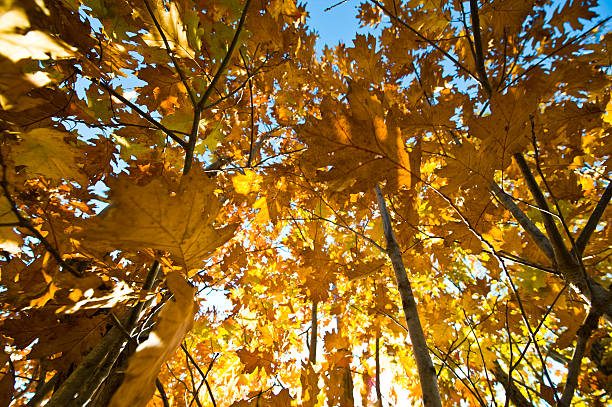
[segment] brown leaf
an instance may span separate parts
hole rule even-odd
[[[60,370],[68,369],[74,363],[78,363],[84,354],[91,349],[102,336],[107,326],[107,317],[103,314],[94,315],[91,311],[60,317],[51,311],[43,310],[29,313],[17,319],[5,320],[0,329],[0,333],[13,339],[13,345],[19,349],[24,349],[34,341],[39,339],[28,355],[28,359],[39,359],[45,357],[51,357],[58,354],[62,354],[51,361],[53,368]]]
[[[0,407],[8,407],[12,399],[14,391],[15,377],[14,371],[11,367],[8,372],[4,373],[0,379]]]

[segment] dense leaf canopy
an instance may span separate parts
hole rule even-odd
[[[612,392],[612,225],[612,99],[612,35],[608,16],[598,14],[597,1],[497,0],[444,1],[349,0],[357,16],[337,14],[339,24],[354,17],[367,34],[355,34],[353,42],[320,49],[305,6],[292,0],[2,0],[0,12],[0,407],[17,406],[231,406],[544,405],[609,406]]]

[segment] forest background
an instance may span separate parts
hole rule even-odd
[[[5,0],[0,4],[0,245],[2,249],[0,277],[0,406],[189,406],[517,405],[608,405],[612,388],[610,186],[612,105],[610,98],[611,38],[608,9],[594,1],[370,1],[323,2],[338,27],[350,27],[342,10],[355,10],[355,29],[339,46],[317,47],[317,19],[308,20],[307,6],[284,0]]]

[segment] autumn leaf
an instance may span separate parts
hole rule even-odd
[[[269,394],[265,396],[260,395],[252,397],[250,400],[243,400],[235,403],[230,407],[287,407],[291,406],[292,397],[291,396],[288,389],[283,389],[277,394]]]
[[[9,369],[5,372],[0,374],[0,407],[8,407],[11,403],[13,397],[14,391],[15,377],[15,373],[13,369],[9,367],[4,363],[4,369]]]
[[[21,237],[13,231],[13,226],[0,226],[0,248],[10,253],[15,254],[20,253],[23,241]],[[18,221],[7,198],[3,196],[0,199],[0,224],[9,224],[18,222]]]
[[[22,139],[21,143],[13,147],[12,152],[13,159],[16,165],[23,165],[29,177],[43,176],[50,180],[58,182],[62,180],[78,182],[82,186],[88,186],[88,178],[81,170],[77,162],[82,156],[80,149],[64,141],[69,134],[50,128],[39,128],[20,135]]]
[[[216,229],[214,224],[221,205],[214,193],[215,183],[195,170],[182,180],[175,195],[157,178],[145,186],[134,185],[125,177],[119,177],[113,188],[112,205],[92,221],[92,226],[87,235],[91,246],[101,247],[110,244],[117,248],[136,251],[147,247],[170,252],[181,267],[190,272],[199,268],[206,255],[212,252],[231,238],[237,225],[230,225]]]
[[[129,406],[138,407],[145,407],[155,392],[155,380],[164,362],[171,356],[181,343],[186,333],[191,329],[196,309],[194,301],[195,290],[178,272],[172,272],[166,276],[166,283],[173,295],[173,299],[169,300],[163,307],[160,313],[159,318],[153,330],[149,335],[148,339],[139,345],[134,355],[130,358],[124,381],[113,397],[110,403],[111,407]]]
[[[14,0],[7,0],[2,6],[0,17],[0,54],[5,56],[14,62],[26,58],[45,60],[51,58],[66,58],[72,55],[71,48],[64,42],[55,38],[44,32],[30,29],[30,22],[25,10],[17,5]]]
[[[36,310],[26,313],[21,318],[4,321],[0,328],[0,333],[13,339],[13,345],[20,349],[24,349],[34,341],[39,340],[32,347],[27,357],[34,359],[62,354],[54,358],[51,363],[55,369],[68,369],[74,363],[78,363],[86,352],[92,348],[105,332],[107,325],[107,318],[103,315],[93,315],[95,311],[88,311],[66,316],[59,316],[50,310]]]

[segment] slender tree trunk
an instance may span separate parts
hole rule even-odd
[[[375,387],[377,398],[377,404],[376,402],[377,407],[383,407],[382,400],[382,396],[380,378],[380,332],[377,332],[376,340],[375,345],[375,360],[376,366]]]
[[[395,238],[390,219],[386,206],[385,201],[380,189],[377,185],[375,189],[382,218],[387,248],[387,254],[391,260],[396,277],[398,290],[400,294],[403,309],[416,361],[424,403],[424,407],[442,407],[437,381],[436,371],[430,356],[425,338],[420,321],[415,300],[403,261],[401,251]]]
[[[317,328],[318,330],[317,323],[318,325],[317,315],[318,301],[314,300],[313,301],[311,316],[311,327],[310,338],[309,357],[309,361],[312,365],[316,365],[316,352],[318,335]]]

